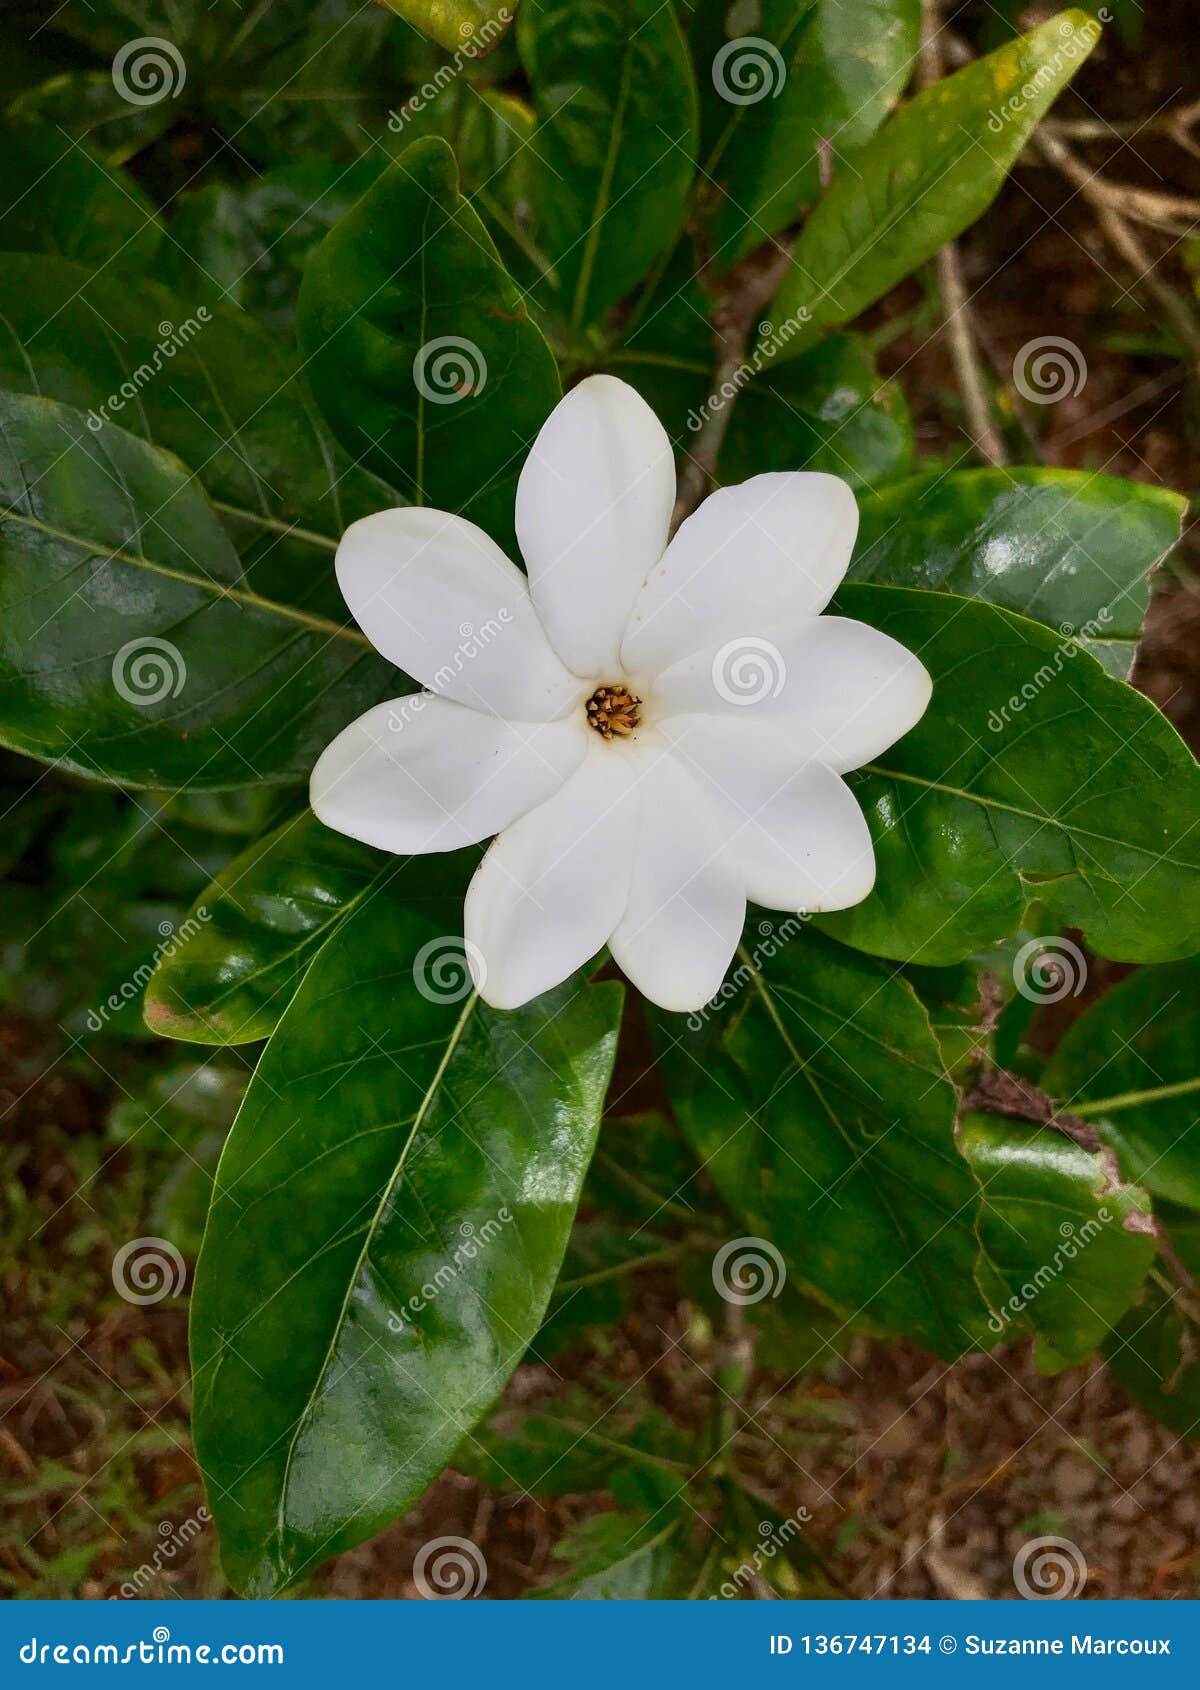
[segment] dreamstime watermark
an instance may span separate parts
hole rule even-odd
[[[1077,1596],[1085,1583],[1088,1571],[1086,1559],[1077,1545],[1069,1540],[1054,1536],[1045,1536],[1032,1540],[1021,1547],[1013,1562],[1013,1578],[1016,1589],[1023,1598],[1034,1600],[1054,1600],[1071,1599]]]
[[[186,682],[187,670],[184,656],[173,643],[155,636],[140,636],[126,643],[115,653],[111,667],[112,682],[117,693],[126,701],[140,708],[149,707],[178,696]]]
[[[781,52],[770,40],[755,36],[742,36],[727,42],[714,56],[711,70],[713,86],[720,98],[731,104],[741,106],[756,104],[767,98],[777,98],[782,92],[787,76],[787,68]]]
[[[739,957],[738,965],[725,979],[717,993],[700,1009],[689,1014],[686,1024],[690,1031],[699,1032],[713,1013],[723,1009],[726,1004],[739,996],[757,975],[761,974],[764,964],[769,961],[792,939],[802,933],[812,918],[811,914],[800,913],[788,916],[778,923],[763,919],[758,928],[758,938],[748,957]]]
[[[283,1665],[284,1645],[277,1643],[172,1643],[170,1629],[160,1624],[153,1628],[151,1638],[125,1643],[39,1643],[35,1636],[18,1650],[21,1664],[92,1665],[144,1664],[162,1666],[202,1664],[247,1665]]]
[[[183,90],[186,80],[186,65],[182,54],[172,41],[153,36],[134,39],[123,45],[114,56],[111,69],[112,82],[117,95],[130,104],[145,107],[157,104],[164,99],[177,97]]]
[[[440,1004],[450,1004],[463,1001],[473,990],[481,989],[486,981],[486,962],[478,946],[462,935],[439,935],[422,945],[413,962],[413,979],[419,993],[428,1001]]]
[[[164,920],[157,926],[162,942],[156,946],[150,958],[139,965],[132,975],[103,1002],[98,1009],[89,1009],[85,1024],[89,1032],[100,1033],[108,1019],[142,994],[159,961],[174,954],[203,928],[210,918],[210,913],[205,905],[199,905],[194,914],[189,914],[177,928],[171,920]]]
[[[430,1540],[420,1548],[413,1564],[413,1581],[421,1597],[427,1600],[460,1600],[472,1598],[481,1594],[486,1585],[488,1573],[487,1564],[482,1550],[470,1540],[453,1535]]]
[[[1024,399],[1034,404],[1049,405],[1081,393],[1086,385],[1088,370],[1086,358],[1080,347],[1066,337],[1046,335],[1025,342],[1018,350],[1014,358],[1012,372],[1014,386]]]
[[[400,733],[422,714],[434,697],[442,693],[462,674],[469,664],[489,646],[513,620],[513,611],[506,605],[477,628],[473,623],[463,622],[459,628],[460,642],[451,656],[434,674],[428,690],[407,695],[388,710],[387,724],[390,731]]]
[[[1059,1227],[1061,1242],[1055,1249],[1050,1261],[1042,1264],[1001,1307],[989,1314],[988,1327],[998,1335],[1041,1295],[1096,1237],[1100,1235],[1113,1218],[1107,1207],[1102,1205],[1097,1210],[1095,1217],[1090,1217],[1077,1227],[1071,1221],[1063,1221]]]
[[[805,306],[778,326],[766,319],[758,325],[759,341],[749,359],[742,362],[706,399],[699,409],[692,407],[687,415],[687,425],[692,432],[697,432],[716,414],[732,401],[746,384],[785,347],[810,317],[809,309]]]
[[[211,1521],[211,1515],[206,1506],[201,1505],[193,1515],[177,1526],[168,1520],[160,1522],[157,1529],[162,1540],[155,1548],[149,1561],[143,1562],[110,1600],[137,1598],[203,1530]]]
[[[485,354],[473,340],[448,334],[423,343],[414,357],[412,369],[414,383],[419,393],[429,402],[441,405],[450,405],[481,393],[486,385],[488,370]]]
[[[1019,714],[1040,695],[1044,688],[1059,676],[1068,662],[1074,659],[1082,649],[1078,641],[1097,638],[1112,619],[1111,609],[1106,606],[1079,629],[1070,623],[1061,623],[1059,631],[1062,637],[1050,658],[1038,668],[1030,679],[998,709],[991,709],[987,719],[989,732],[999,733],[1011,723],[1013,717]]]
[[[411,1317],[423,1313],[500,1234],[515,1219],[507,1205],[501,1205],[495,1214],[477,1228],[472,1221],[465,1221],[459,1226],[460,1239],[451,1256],[440,1264],[433,1274],[402,1306],[401,1310],[392,1313],[388,1319],[388,1326],[393,1335],[399,1335],[414,1324]]]
[[[1048,91],[1056,88],[1066,67],[1089,53],[1102,34],[1102,25],[1112,20],[1110,8],[1100,7],[1095,18],[1089,17],[1079,26],[1068,16],[1059,24],[1060,44],[1057,50],[1043,59],[1034,73],[1000,104],[989,112],[988,127],[993,134],[999,134],[1033,102]]]
[[[503,6],[477,28],[467,20],[460,26],[460,34],[464,39],[449,61],[439,66],[432,76],[412,94],[401,109],[388,112],[388,130],[398,135],[410,120],[419,115],[460,75],[467,65],[489,50],[504,32],[512,17],[511,11]]]
[[[712,682],[717,693],[725,702],[738,706],[752,706],[778,697],[786,684],[786,663],[778,647],[765,638],[747,635],[738,637],[725,643],[714,656],[711,667]]]
[[[148,1236],[134,1239],[123,1245],[113,1258],[111,1273],[113,1287],[125,1301],[138,1306],[149,1306],[182,1293],[186,1280],[186,1266],[182,1254],[174,1244],[162,1237]]]
[[[94,408],[87,413],[87,426],[94,432],[99,432],[106,422],[138,396],[142,389],[160,374],[164,366],[189,344],[212,319],[208,306],[202,305],[178,326],[165,319],[158,326],[159,338],[149,359],[140,363],[98,409]]]
[[[753,1236],[736,1238],[722,1246],[714,1255],[711,1272],[714,1287],[725,1302],[738,1306],[749,1306],[780,1295],[786,1282],[786,1265],[780,1251],[768,1240]]]
[[[1036,1004],[1055,1004],[1070,996],[1078,997],[1083,991],[1087,977],[1087,963],[1083,951],[1072,941],[1059,935],[1048,935],[1033,938],[1022,945],[1013,960],[1013,980],[1019,995]]]
[[[800,1506],[793,1515],[777,1524],[767,1521],[759,1523],[759,1534],[763,1541],[755,1547],[748,1561],[743,1561],[708,1599],[713,1600],[736,1598],[762,1574],[763,1568],[813,1519],[808,1507]]]

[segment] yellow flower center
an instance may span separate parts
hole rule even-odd
[[[598,688],[586,702],[587,723],[606,740],[631,735],[639,724],[641,699],[634,695],[623,684],[610,684]]]

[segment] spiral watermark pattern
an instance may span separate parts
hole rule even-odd
[[[1039,1004],[1055,1004],[1070,996],[1078,997],[1084,989],[1087,977],[1087,963],[1083,951],[1070,940],[1056,935],[1035,937],[1022,945],[1013,962],[1013,977],[1018,993],[1028,1001]]]
[[[778,48],[768,39],[746,35],[727,42],[715,55],[712,65],[712,81],[717,94],[728,103],[741,106],[755,104],[766,98],[777,98],[783,89],[787,75],[785,62]]]
[[[739,1306],[751,1305],[780,1295],[786,1282],[786,1266],[778,1249],[770,1242],[762,1238],[750,1236],[738,1238],[722,1246],[715,1254],[712,1266],[712,1278],[715,1289],[726,1302]]]
[[[180,1295],[186,1280],[186,1265],[180,1252],[168,1239],[150,1236],[137,1238],[123,1245],[114,1256],[111,1273],[114,1288],[125,1301],[141,1306],[156,1304],[168,1297]]]
[[[129,703],[142,708],[149,707],[178,696],[186,682],[187,672],[185,660],[177,647],[167,640],[152,636],[143,636],[127,642],[114,656],[111,670],[113,685],[120,696]]]
[[[128,42],[119,49],[113,59],[111,73],[113,85],[118,95],[128,103],[139,106],[155,105],[164,99],[178,97],[186,84],[186,65],[182,54],[172,42],[160,37],[141,37]]]
[[[473,990],[481,988],[486,979],[486,964],[478,947],[462,936],[442,935],[428,941],[418,951],[413,964],[413,977],[419,993],[430,1002],[448,1004],[463,1001]]]
[[[449,405],[482,392],[486,384],[488,372],[486,358],[477,344],[467,338],[456,336],[442,336],[425,343],[420,347],[413,361],[413,379],[418,392],[431,403]]]
[[[751,706],[779,696],[786,682],[786,666],[782,653],[771,641],[755,636],[742,636],[724,644],[712,659],[712,682],[720,697],[727,702],[739,706]]]
[[[1087,1564],[1081,1549],[1069,1540],[1051,1535],[1031,1540],[1018,1551],[1013,1564],[1013,1576],[1015,1587],[1023,1598],[1034,1600],[1058,1600],[1075,1598],[1087,1579]]]
[[[1013,383],[1023,398],[1034,404],[1048,405],[1081,393],[1087,381],[1088,367],[1083,351],[1070,340],[1056,336],[1042,336],[1026,342],[1017,352],[1013,365]]]
[[[428,1541],[418,1552],[413,1567],[413,1581],[422,1598],[428,1600],[460,1600],[479,1596],[487,1583],[487,1566],[483,1553],[475,1543],[461,1537],[447,1536]]]

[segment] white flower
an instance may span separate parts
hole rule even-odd
[[[847,484],[825,473],[770,473],[713,493],[667,543],[676,484],[670,444],[657,418],[630,386],[598,375],[572,389],[544,425],[519,478],[515,520],[527,578],[480,529],[458,516],[419,507],[387,510],[352,524],[337,550],[337,577],[350,610],[379,652],[430,690],[376,706],[343,731],[321,756],[311,778],[311,806],[329,827],[396,854],[452,850],[498,835],[472,879],[465,902],[466,949],[485,1000],[512,1009],[561,982],[608,943],[616,962],[649,999],[670,1010],[694,1011],[718,991],[744,925],[746,900],[789,911],[830,911],[858,903],[874,884],[874,854],[865,819],[841,775],[875,757],[919,721],[932,683],[918,659],[889,637],[852,619],[819,616],[846,570],[857,528],[856,502]]]

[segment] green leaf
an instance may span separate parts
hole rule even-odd
[[[536,279],[536,298],[576,336],[633,287],[679,232],[696,161],[696,94],[688,54],[671,7],[656,0],[603,0],[602,4],[579,5],[578,0],[520,0],[516,34],[538,121],[529,149],[534,165],[519,157],[509,169],[521,169],[526,199],[514,217],[504,208],[514,200],[503,179],[476,196],[479,209],[490,219],[514,264],[524,257],[520,277]]]
[[[567,1567],[552,1584],[528,1592],[534,1599],[615,1600],[661,1600],[688,1596],[689,1577],[700,1557],[687,1555],[687,1517],[683,1509],[655,1514],[597,1513],[575,1524],[554,1548],[554,1558]]]
[[[805,225],[772,308],[772,319],[803,324],[778,352],[780,360],[797,355],[822,329],[848,323],[976,220],[992,202],[1035,126],[1100,38],[1100,25],[1073,7],[979,61],[934,84],[913,99],[841,170]]]
[[[515,483],[529,445],[560,394],[555,362],[478,219],[458,192],[455,159],[445,142],[429,138],[409,148],[319,246],[306,271],[298,308],[298,331],[314,391],[329,422],[347,449],[386,476],[416,503],[460,512],[504,542],[511,534]]]
[[[802,468],[836,474],[856,489],[869,488],[907,474],[912,464],[914,442],[907,401],[900,385],[880,379],[864,343],[854,335],[834,335],[777,372],[768,371],[742,388],[733,409],[719,464],[721,482],[735,484],[761,472]]]
[[[1188,502],[1168,490],[1088,472],[1037,468],[971,470],[915,476],[861,500],[859,536],[848,579],[895,585],[927,587],[982,598],[1059,628],[1121,678],[1128,674],[1149,597],[1147,576],[1178,541]]]
[[[643,1385],[592,1379],[590,1390],[578,1383],[556,1391],[553,1397],[530,1410],[505,1406],[468,1436],[453,1460],[457,1470],[473,1474],[499,1492],[524,1492],[543,1498],[557,1498],[574,1493],[610,1491],[619,1473],[617,1487],[624,1495],[635,1481],[630,1475],[642,1472],[660,1477],[669,1490],[678,1488],[695,1469],[695,1450],[690,1436],[655,1407]]]
[[[234,548],[192,477],[177,460],[109,423],[93,432],[83,414],[52,400],[0,393],[0,739],[12,748],[83,774],[130,786],[215,788],[304,778],[320,750],[350,718],[405,686],[356,631],[293,602],[267,599],[246,586]]]
[[[769,951],[743,947],[721,994],[710,1008],[686,1019],[657,1015],[664,1067],[680,1121],[719,1190],[752,1233],[782,1254],[790,1277],[878,1327],[913,1337],[946,1358],[983,1342],[987,1312],[974,1285],[977,1184],[954,1144],[955,1091],[946,1079],[928,1016],[905,979],[809,931],[802,935],[781,925]]]
[[[1194,823],[1200,807],[1200,770],[1174,729],[1147,699],[1106,674],[1095,659],[1048,629],[997,607],[940,593],[850,583],[837,594],[835,609],[883,629],[919,656],[934,679],[933,700],[920,724],[873,763],[849,778],[874,836],[878,872],[875,891],[854,909],[819,918],[823,928],[852,945],[901,960],[949,965],[1018,929],[1030,898],[1040,899],[1054,925],[1044,931],[1082,928],[1095,951],[1117,960],[1168,960],[1200,949],[1200,843]]]
[[[466,44],[475,44],[475,51],[488,50],[502,35],[512,19],[512,7],[497,0],[382,0],[391,10],[450,50],[460,49]]]
[[[226,300],[251,312],[275,328],[291,326],[304,265],[317,243],[373,184],[386,166],[386,158],[377,152],[347,165],[333,160],[306,158],[268,170],[248,183],[211,183],[183,199],[171,221],[164,280],[180,297],[209,303]]]
[[[1170,1282],[1161,1270],[1155,1272],[1140,1302],[1131,1310],[1103,1347],[1108,1369],[1134,1400],[1181,1437],[1200,1437],[1200,1309],[1193,1294]]]
[[[280,597],[341,622],[345,613],[331,565],[334,546],[349,521],[396,501],[391,490],[351,464],[319,422],[311,395],[277,339],[243,312],[223,307],[188,306],[150,281],[90,273],[62,261],[3,255],[0,259],[0,387],[59,400],[88,412],[89,430],[101,439],[110,426],[128,430],[182,458],[221,511],[255,590],[270,598]]]
[[[818,190],[818,146],[824,142],[844,155],[869,139],[907,85],[919,38],[920,0],[863,0],[851,7],[842,0],[766,0],[748,13],[724,0],[701,0],[689,30],[703,117],[703,170],[712,252],[722,268],[730,266],[787,225]]]
[[[242,852],[201,895],[190,912],[195,937],[161,960],[145,991],[146,1025],[163,1036],[204,1044],[242,1044],[270,1037],[320,947],[335,929],[397,865],[395,859],[329,829],[306,809]]]
[[[9,106],[6,115],[15,122],[41,126],[86,143],[87,156],[100,156],[113,170],[113,177],[121,190],[133,190],[140,203],[141,193],[116,168],[154,142],[178,119],[175,103],[167,98],[149,105],[132,104],[117,87],[110,66],[101,71],[70,71],[25,89]],[[77,240],[83,232],[64,227],[68,243]],[[146,213],[153,212],[147,200]],[[79,257],[75,251],[66,256]]]
[[[1103,1140],[1115,1150],[1127,1177],[1143,1182],[1154,1194],[1200,1210],[1200,1115],[1196,1112],[1200,1086],[1200,961],[1193,961],[1141,970],[1119,983],[1072,1025],[1045,1070],[1041,1083],[1065,1111],[1093,1122]]]
[[[109,1117],[108,1136],[118,1144],[137,1144],[139,1154],[176,1152],[166,1173],[154,1177],[149,1223],[156,1235],[169,1239],[183,1254],[193,1259],[200,1249],[216,1166],[227,1134],[246,1089],[249,1076],[244,1069],[190,1062],[165,1066],[133,1092],[124,1091]]]
[[[12,878],[1,887],[0,930],[4,936],[0,974],[0,1000],[62,1028],[73,1038],[85,1042],[97,1037],[146,1038],[141,1013],[142,991],[157,958],[192,933],[185,923],[187,905],[203,883],[229,860],[227,844],[170,821],[152,800],[131,800],[107,790],[60,792],[61,818],[46,831],[25,871],[37,876],[31,883]]]
[[[96,153],[56,130],[15,121],[0,130],[0,173],[5,183],[0,209],[0,249],[58,255],[102,271],[111,265],[118,273],[148,267],[154,260],[163,232],[151,202],[132,179],[109,167]]]
[[[575,979],[514,1014],[496,1013],[434,973],[428,947],[445,948],[461,923],[462,860],[432,858],[407,870],[402,897],[372,899],[336,930],[293,999],[260,1063],[221,1162],[192,1304],[195,1435],[230,1577],[249,1596],[269,1595],[378,1529],[414,1501],[496,1397],[539,1326],[558,1270],[594,1142],[615,1048],[622,989]]]
[[[960,1124],[960,1144],[984,1191],[979,1223],[982,1285],[994,1309],[989,1324],[998,1339],[1009,1343],[1030,1329],[1038,1335],[1041,1370],[1053,1373],[1086,1360],[1129,1308],[1157,1253],[1146,1192],[1121,1182],[1110,1156],[1088,1151],[1057,1131],[982,1113],[968,1113]]]

